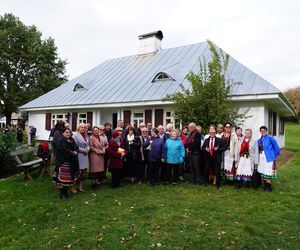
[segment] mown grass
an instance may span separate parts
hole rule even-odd
[[[226,186],[219,191],[212,187],[195,187],[183,182],[177,186],[158,186],[152,189],[145,185],[135,185],[127,184],[122,189],[112,190],[106,185],[93,192],[88,188],[86,193],[74,195],[67,201],[60,200],[48,176],[28,182],[22,180],[19,175],[0,182],[0,247],[5,249],[62,249],[66,248],[75,249],[150,249],[154,248],[167,249],[300,249],[300,181],[300,143],[300,125],[288,125],[287,130],[288,134],[287,139],[288,149],[297,151],[295,158],[288,165],[279,171],[279,178],[274,184],[274,193],[265,193],[260,190],[247,189],[235,190],[231,187]],[[297,131],[291,137],[292,131]]]

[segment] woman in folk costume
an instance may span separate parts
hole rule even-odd
[[[261,126],[260,129],[261,137],[257,142],[255,163],[258,165],[257,171],[260,173],[264,183],[264,191],[269,192],[273,191],[272,190],[271,183],[272,183],[272,179],[276,179],[277,178],[276,159],[280,152],[280,149],[277,142],[273,137],[269,136],[267,131],[268,131],[266,126]]]
[[[224,129],[224,128],[223,124],[219,123],[221,124],[218,124],[216,129],[217,129],[216,137],[220,138],[221,139],[223,135]]]
[[[251,183],[251,179],[253,174],[254,168],[255,152],[256,142],[252,137],[252,130],[250,129],[246,129],[245,131],[245,135],[244,137],[240,139],[238,146],[238,153],[239,151],[238,157],[236,173],[236,186],[234,186],[238,189],[241,188],[241,185],[243,181],[244,183],[247,188],[250,187]]]
[[[77,157],[79,150],[74,140],[71,136],[71,131],[67,128],[62,128],[60,131],[62,135],[61,139],[57,142],[56,160],[58,165],[56,175],[53,176],[53,181],[56,181],[57,186],[60,190],[60,199],[68,199],[68,187],[74,184],[78,179],[79,166],[78,165],[78,157]]]
[[[232,124],[228,122],[224,125],[225,129],[222,138],[224,140],[225,148],[223,159],[224,171],[226,181],[232,181],[234,180],[235,172],[235,164],[236,158],[238,154],[238,139],[236,135],[236,133],[232,132]]]
[[[79,190],[80,192],[84,192],[83,187],[83,182],[87,174],[87,170],[89,166],[89,159],[88,155],[90,150],[90,146],[89,139],[87,135],[87,131],[86,126],[84,123],[80,123],[77,129],[77,133],[73,136],[76,143],[79,149],[78,158],[80,173]],[[73,194],[77,192],[75,185],[72,190]]]
[[[92,134],[90,137],[90,152],[89,156],[90,158],[90,162],[89,177],[91,178],[92,184],[92,189],[96,188],[100,183],[99,180],[101,176],[102,175],[100,174],[104,172],[104,155],[106,151],[107,146],[107,142],[104,137],[100,135],[103,134],[103,127],[101,132],[100,130],[100,126],[99,128],[95,126],[92,129]]]

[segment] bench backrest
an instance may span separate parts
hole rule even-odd
[[[14,157],[14,158],[18,165],[19,163],[19,165],[23,164],[22,162],[18,156],[19,155],[26,154],[32,152],[36,152],[37,150],[37,148],[33,147],[29,147],[31,148],[26,148],[20,149],[10,152],[10,155]]]

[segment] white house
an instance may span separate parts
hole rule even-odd
[[[140,44],[138,54],[108,60],[83,74],[65,83],[59,87],[20,107],[21,110],[29,112],[29,124],[35,125],[37,129],[37,135],[39,139],[48,139],[49,131],[58,120],[68,120],[73,131],[80,122],[88,122],[95,126],[109,121],[115,126],[118,119],[123,119],[126,124],[131,124],[135,126],[141,122],[152,122],[156,127],[160,124],[165,125],[170,122],[175,123],[172,114],[172,103],[161,102],[167,93],[173,93],[179,90],[179,83],[189,87],[189,83],[185,78],[189,71],[199,72],[199,58],[204,57],[208,61],[211,57],[208,44],[205,42],[161,50],[161,42],[163,35],[161,31],[157,31],[139,36]],[[247,115],[252,116],[243,123],[243,128],[249,127],[253,129],[255,136],[259,136],[258,128],[262,125],[268,126],[270,133],[276,136],[280,146],[284,147],[284,117],[294,115],[294,110],[281,91],[264,79],[231,57],[229,67],[229,78],[243,84],[234,86],[231,97],[233,102],[239,105],[241,111],[250,108]]]

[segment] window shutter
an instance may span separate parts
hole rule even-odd
[[[152,110],[145,110],[145,123],[152,123]]]
[[[163,125],[163,109],[155,109],[155,127],[158,127],[159,125]]]
[[[72,131],[76,131],[77,127],[77,119],[78,113],[74,112],[72,114]]]
[[[129,124],[130,126],[131,120],[131,112],[132,111],[128,110],[123,112],[124,121],[124,125],[125,129]]]
[[[93,112],[87,112],[87,123],[90,123],[92,129],[93,125]]]
[[[49,130],[47,131],[51,130],[51,113],[46,113],[45,126],[45,130]]]

